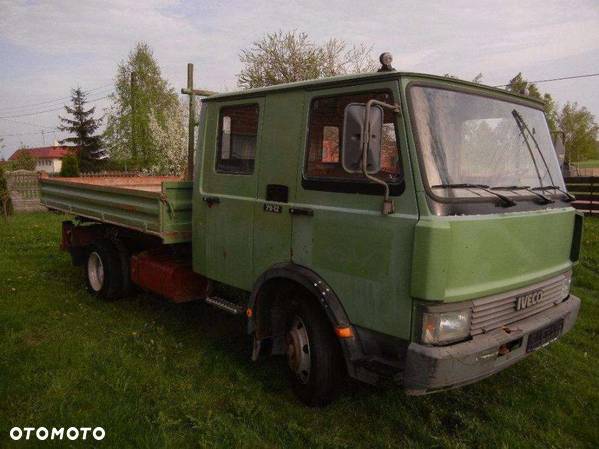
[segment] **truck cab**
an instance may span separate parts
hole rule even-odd
[[[569,201],[540,101],[496,89],[441,77],[409,73],[385,72],[310,81],[211,96],[203,100],[195,164],[193,203],[193,269],[210,279],[248,293],[249,332],[255,337],[254,359],[264,350],[287,355],[291,369],[301,384],[297,389],[309,401],[317,390],[326,398],[336,379],[323,392],[318,389],[336,370],[311,383],[320,362],[314,346],[322,340],[306,321],[305,303],[326,317],[330,338],[325,359],[339,348],[350,376],[372,383],[389,377],[401,382],[410,393],[420,394],[473,382],[509,365],[568,331],[576,319],[580,301],[569,293],[572,266],[578,258],[582,222]],[[364,148],[364,115],[352,124],[350,115],[373,99],[377,119],[368,125],[374,141],[367,142],[368,174],[346,169],[352,147]],[[392,204],[392,213],[383,211],[385,195]]]
[[[198,124],[189,114],[198,139],[191,152],[189,181],[150,178],[91,180],[42,180],[42,201],[46,206],[78,216],[77,223],[64,222],[62,248],[71,251],[74,263],[83,265],[90,293],[105,298],[121,296],[134,285],[180,302],[198,298],[227,312],[247,315],[247,331],[253,339],[253,361],[273,354],[287,357],[292,388],[307,405],[322,405],[332,400],[346,375],[373,384],[390,379],[402,385],[409,394],[423,394],[473,383],[509,366],[562,336],[574,326],[581,301],[569,293],[573,266],[579,258],[583,218],[572,208],[540,101],[482,85],[432,75],[389,71],[321,79],[203,97]],[[188,89],[193,104],[193,81]]]

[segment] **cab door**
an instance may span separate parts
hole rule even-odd
[[[256,160],[260,159],[261,145],[261,130],[264,112],[264,98],[253,98],[236,101],[218,102],[213,108],[206,123],[207,128],[204,150],[200,196],[196,205],[202,209],[199,215],[199,243],[201,247],[197,249],[199,263],[196,270],[211,279],[246,290],[250,290],[253,283],[253,251],[254,209],[257,199],[257,179]],[[217,132],[210,132],[211,128]]]
[[[390,185],[396,213],[389,215],[382,215],[383,193],[382,186],[369,182],[360,175],[350,175],[342,169],[340,155],[343,137],[344,109],[350,103],[364,103],[373,98],[389,103],[400,103],[397,80],[354,86],[306,92],[307,120],[296,199],[297,207],[307,210],[307,214],[293,215],[293,262],[313,270],[328,283],[340,299],[352,323],[376,331],[409,339],[411,317],[410,276],[414,228],[418,218],[417,204],[413,184],[405,130],[400,116],[386,110],[384,116],[383,150],[381,154],[382,171],[377,175]]]

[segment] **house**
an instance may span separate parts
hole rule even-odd
[[[50,174],[53,173],[59,173],[62,166],[62,160],[65,156],[75,154],[77,150],[76,147],[60,145],[55,141],[54,146],[20,149],[16,151],[10,156],[9,161],[16,160],[24,153],[27,153],[37,160],[35,171],[43,171]]]

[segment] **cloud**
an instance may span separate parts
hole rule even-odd
[[[196,63],[196,83],[205,88],[219,90],[235,88],[235,74],[239,72],[238,52],[268,31],[295,29],[305,31],[318,42],[333,36],[357,43],[372,44],[375,52],[392,51],[398,69],[436,73],[452,73],[469,79],[483,71],[485,83],[502,84],[519,71],[532,71],[546,77],[580,73],[586,55],[599,51],[599,4],[594,0],[569,1],[511,0],[502,1],[470,0],[415,2],[411,1],[315,0],[282,1],[278,0],[242,1],[149,0],[145,1],[113,0],[92,2],[67,0],[14,1],[0,0],[0,61],[5,61],[0,72],[0,111],[13,106],[65,96],[71,87],[79,85],[87,89],[109,83],[114,75],[116,66],[140,40],[151,45],[166,77],[177,89],[185,83],[185,63]],[[31,132],[35,128],[0,122],[0,133]],[[42,126],[55,126],[57,120],[55,112],[29,118]],[[38,135],[22,139],[33,146],[41,143]],[[7,145],[11,151],[19,141],[7,138]],[[599,114],[599,100],[588,107]],[[568,59],[568,66],[560,67],[558,62]]]

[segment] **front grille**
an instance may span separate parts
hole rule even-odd
[[[564,282],[571,274],[566,273],[542,282],[535,284],[510,292],[490,296],[473,301],[473,305],[470,332],[472,336],[490,331],[529,317],[547,309],[553,306],[562,300]],[[542,289],[542,296],[538,302],[521,310],[517,310],[517,298],[528,293],[534,292]]]

